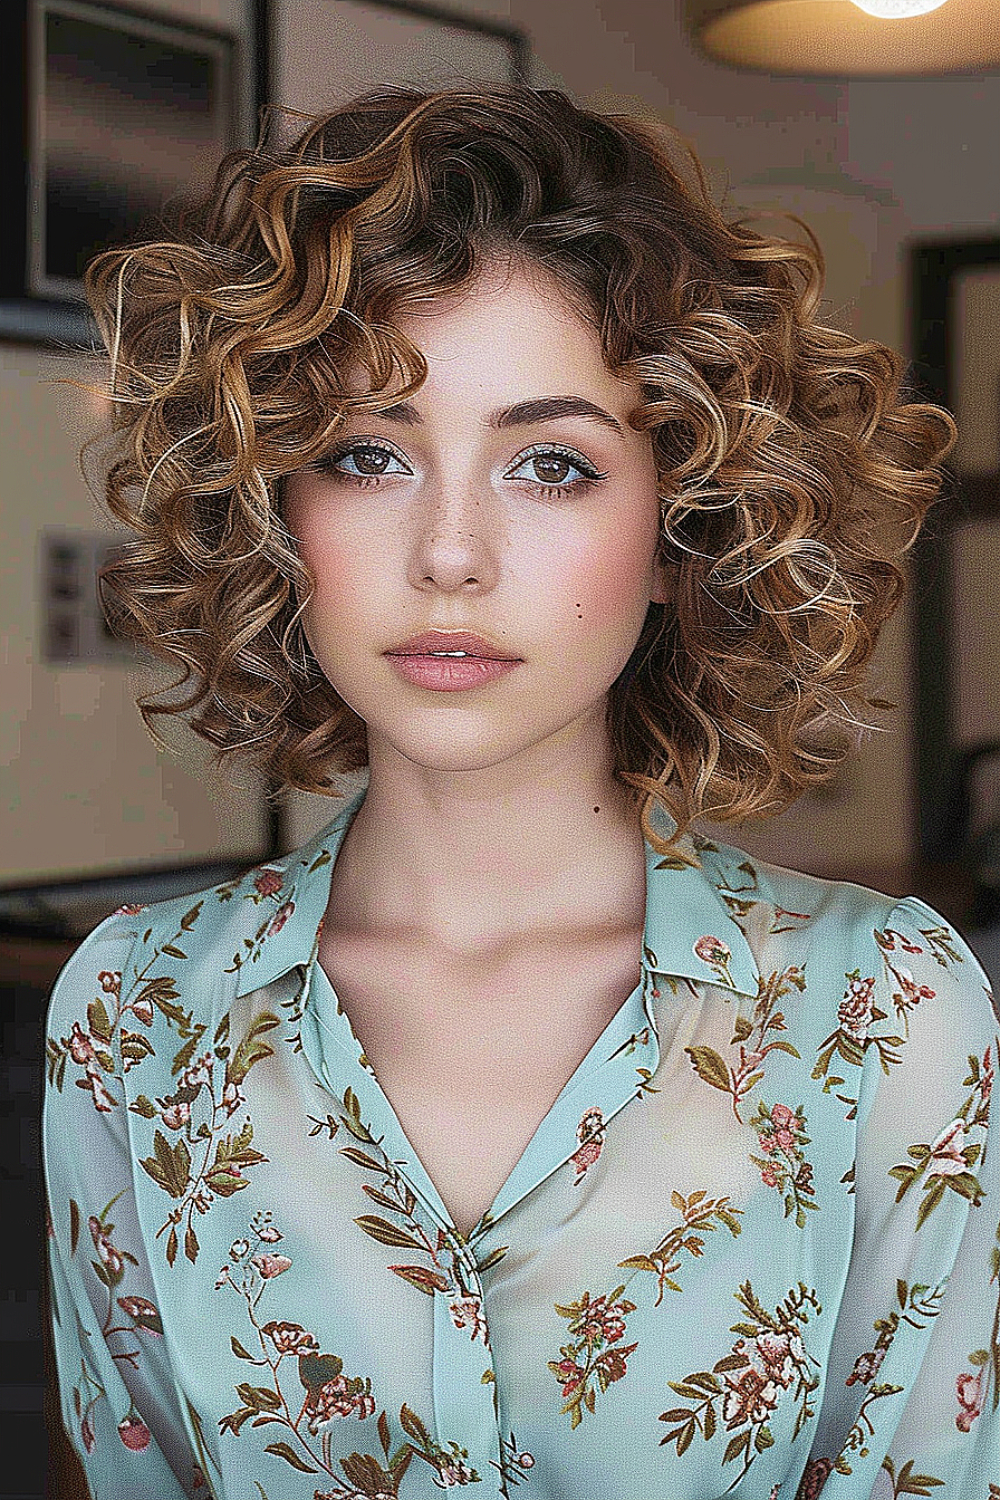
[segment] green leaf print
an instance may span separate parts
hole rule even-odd
[[[300,1457],[287,1442],[279,1440],[266,1445],[265,1451],[283,1459],[292,1467],[301,1472],[313,1475],[319,1471]]]
[[[695,1072],[708,1085],[730,1096],[734,1117],[742,1122],[741,1107],[744,1099],[765,1078],[767,1056],[776,1050],[797,1058],[801,1055],[790,1042],[777,1034],[788,1029],[780,1003],[794,991],[803,991],[805,987],[804,966],[792,965],[781,971],[775,971],[759,980],[758,991],[751,1016],[738,1016],[730,1045],[738,1050],[730,1063],[714,1048],[703,1046],[685,1048]]]
[[[617,1265],[634,1273],[627,1282],[596,1298],[588,1290],[569,1305],[554,1304],[556,1313],[569,1320],[569,1331],[575,1338],[560,1348],[561,1359],[548,1361],[548,1367],[560,1384],[564,1402],[559,1414],[570,1413],[571,1430],[581,1424],[585,1410],[594,1413],[596,1402],[595,1384],[602,1393],[627,1374],[627,1360],[639,1345],[623,1345],[628,1315],[638,1306],[621,1295],[640,1273],[651,1272],[657,1277],[658,1289],[654,1306],[659,1306],[666,1290],[680,1292],[681,1288],[674,1275],[682,1263],[683,1253],[697,1258],[704,1252],[705,1236],[723,1225],[735,1238],[741,1231],[737,1209],[730,1207],[728,1198],[710,1199],[703,1189],[686,1196],[674,1189],[670,1200],[680,1219],[652,1251],[630,1256]]]
[[[702,1080],[715,1088],[728,1093],[730,1089],[730,1076],[728,1067],[718,1052],[707,1046],[697,1046],[684,1049],[690,1058],[695,1071]]]
[[[332,1428],[350,1416],[365,1424],[377,1411],[370,1377],[348,1376],[339,1355],[322,1351],[316,1335],[300,1324],[276,1319],[263,1323],[258,1307],[277,1277],[293,1270],[293,1256],[278,1254],[273,1248],[284,1239],[268,1212],[253,1216],[246,1237],[235,1241],[215,1286],[217,1290],[227,1288],[241,1299],[260,1352],[255,1357],[234,1334],[230,1345],[235,1358],[259,1367],[258,1379],[233,1385],[240,1404],[219,1420],[220,1433],[238,1440],[245,1425],[273,1424],[284,1429],[285,1435],[269,1443],[264,1451],[301,1473],[327,1475],[333,1486],[314,1491],[323,1500],[350,1500],[354,1495],[397,1495],[400,1483],[414,1457],[423,1460],[434,1472],[434,1483],[441,1488],[477,1483],[481,1477],[468,1462],[468,1453],[453,1440],[444,1447],[433,1439],[426,1423],[404,1402],[398,1420],[407,1439],[398,1443],[393,1453],[389,1418],[384,1409],[377,1416],[376,1431],[384,1462],[372,1453],[354,1452],[338,1461],[333,1452]],[[506,1479],[501,1476],[501,1494],[507,1495]]]
[[[905,1495],[924,1497],[929,1496],[932,1488],[943,1485],[944,1481],[936,1477],[913,1472],[914,1459],[907,1460],[897,1474],[892,1460],[887,1456],[883,1461],[882,1468],[888,1475],[893,1484],[893,1500]]]
[[[971,1072],[964,1084],[973,1086],[955,1118],[945,1125],[932,1143],[914,1143],[906,1149],[911,1162],[895,1164],[887,1173],[899,1182],[895,1201],[900,1203],[912,1187],[923,1181],[923,1196],[917,1213],[916,1224],[918,1230],[950,1191],[979,1207],[983,1198],[983,1189],[973,1171],[979,1160],[985,1139],[988,1111],[983,1102],[988,1099],[994,1073],[988,1066],[980,1072],[975,1058],[969,1057]],[[987,1065],[991,1061],[988,1047],[985,1059]],[[979,1139],[969,1139],[973,1132]]]
[[[154,1156],[141,1161],[140,1165],[156,1183],[173,1197],[182,1198],[189,1184],[191,1159],[189,1150],[184,1140],[180,1138],[175,1148],[171,1146],[161,1131],[157,1130],[154,1135]]]
[[[813,1398],[820,1381],[810,1367],[819,1365],[806,1350],[800,1331],[821,1308],[814,1290],[800,1282],[772,1312],[763,1307],[748,1280],[739,1289],[735,1297],[749,1317],[730,1326],[739,1336],[729,1352],[717,1361],[710,1371],[691,1372],[681,1380],[668,1382],[672,1390],[691,1405],[667,1410],[658,1417],[671,1428],[659,1445],[673,1442],[679,1455],[686,1451],[698,1432],[707,1443],[717,1436],[720,1420],[730,1435],[723,1456],[723,1465],[742,1460],[741,1478],[759,1455],[774,1443],[769,1420],[789,1400],[798,1406],[793,1441],[806,1421],[816,1416]]]

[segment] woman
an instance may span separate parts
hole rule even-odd
[[[139,538],[111,580],[137,634],[187,670],[194,727],[225,755],[254,750],[283,785],[333,793],[333,773],[367,767],[367,780],[305,849],[200,896],[119,910],[88,938],[59,978],[50,1013],[46,1134],[56,1339],[65,1418],[97,1497],[427,1497],[446,1487],[548,1500],[927,1495],[986,1500],[998,1475],[997,1152],[984,1150],[998,1042],[983,973],[961,939],[926,905],[774,868],[690,832],[692,820],[770,813],[831,774],[856,738],[866,662],[900,591],[899,560],[936,488],[952,425],[937,408],[902,403],[898,358],[817,324],[818,254],[726,223],[649,127],[583,112],[558,93],[514,88],[426,95],[383,91],[315,124],[289,152],[239,157],[189,238],[104,255],[90,284],[110,345],[122,450],[108,498]]]

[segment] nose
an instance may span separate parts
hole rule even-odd
[[[423,590],[476,593],[490,590],[497,582],[499,541],[497,533],[498,521],[493,508],[468,480],[457,486],[441,487],[419,513],[411,551],[409,578],[414,587]]]

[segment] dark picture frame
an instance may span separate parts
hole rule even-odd
[[[232,32],[115,0],[5,0],[0,10],[0,43],[5,57],[21,61],[8,75],[22,82],[0,99],[6,145],[0,169],[5,208],[0,236],[0,338],[45,345],[93,347],[96,340],[79,281],[83,264],[98,248],[156,231],[162,217],[174,214],[191,184],[207,187],[213,168],[227,151],[253,142],[266,93],[267,29],[264,0],[245,0],[242,24]]]
[[[914,550],[913,577],[915,616],[913,643],[914,769],[917,856],[924,867],[952,868],[968,856],[970,786],[979,762],[1000,753],[1000,746],[990,740],[966,745],[958,744],[956,702],[954,548],[957,529],[972,520],[1000,515],[1000,471],[967,473],[955,462],[942,499]],[[958,332],[961,279],[970,271],[1000,266],[1000,237],[978,237],[957,241],[918,242],[910,248],[911,352],[920,393],[952,410],[957,403],[962,352]],[[1000,388],[975,393],[987,407],[983,419],[1000,424]]]
[[[468,14],[428,0],[267,0],[273,36],[281,41],[272,52],[271,101],[280,109],[322,112],[373,87],[396,84],[433,88],[479,82],[529,82],[531,52],[529,33],[514,24]],[[315,58],[342,57],[343,71],[324,71],[321,87],[315,86]]]

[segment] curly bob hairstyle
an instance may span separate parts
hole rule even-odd
[[[182,699],[139,699],[143,718],[189,712],[192,729],[217,747],[217,762],[244,751],[266,768],[274,788],[337,794],[334,774],[367,764],[366,725],[326,681],[305,640],[301,615],[313,586],[282,517],[282,478],[322,456],[349,410],[382,408],[413,395],[427,374],[421,353],[393,327],[393,314],[461,288],[497,253],[548,270],[598,331],[609,370],[640,383],[645,399],[632,424],[650,433],[662,500],[661,550],[675,580],[670,605],[651,604],[635,651],[608,695],[607,722],[618,778],[630,788],[650,842],[667,854],[699,814],[723,821],[775,813],[836,770],[873,705],[863,683],[879,630],[901,597],[901,561],[941,483],[939,464],[955,438],[952,421],[939,407],[905,402],[899,355],[815,321],[824,267],[818,246],[761,235],[719,214],[693,155],[664,126],[583,111],[560,92],[512,86],[430,92],[382,88],[311,124],[291,148],[236,153],[222,165],[211,199],[171,239],[102,253],[89,269],[87,288],[111,357],[110,392],[120,444],[106,484],[111,511],[136,534],[104,577],[120,628],[181,668]],[[657,801],[677,826],[668,840],[650,826]]]

